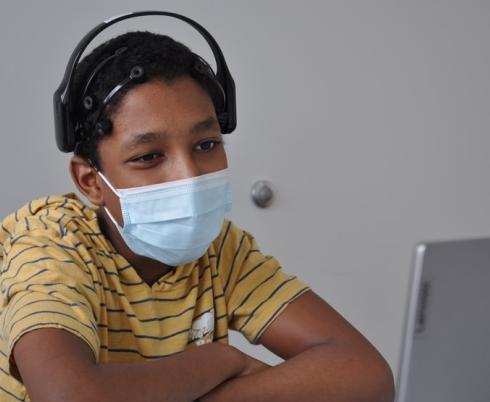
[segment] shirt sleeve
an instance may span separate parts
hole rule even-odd
[[[238,228],[232,222],[227,222],[218,240],[218,270],[223,282],[223,288],[227,305],[229,327],[242,333],[250,343],[257,344],[260,337],[267,328],[291,302],[310,289],[297,278],[284,272],[276,258],[262,254],[254,237],[249,233]]]
[[[0,279],[1,294],[0,327],[0,334],[9,358],[13,362],[11,354],[13,347],[18,339],[27,332],[41,328],[61,328],[77,336],[90,346],[97,361],[100,344],[97,332],[96,310],[101,305],[95,290],[92,276],[81,258],[77,256],[76,247],[65,242],[59,237],[49,237],[44,234],[37,235],[35,230],[18,235],[11,240],[5,250]]]

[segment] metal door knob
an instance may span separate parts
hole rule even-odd
[[[270,185],[267,181],[261,180],[254,183],[251,190],[251,197],[254,203],[257,207],[264,208],[268,207],[271,203],[273,198],[273,192]]]

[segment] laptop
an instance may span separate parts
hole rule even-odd
[[[468,240],[427,243],[416,245],[409,293],[397,386],[397,402],[490,402],[490,239]]]

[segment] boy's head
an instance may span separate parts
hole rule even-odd
[[[208,94],[217,110],[223,109],[223,91],[214,78],[214,74],[208,64],[184,45],[167,36],[148,32],[129,32],[112,39],[98,46],[78,64],[75,76],[74,97],[77,101],[77,119],[82,129],[82,139],[75,148],[75,154],[89,160],[99,170],[103,169],[98,150],[98,144],[101,139],[111,134],[114,114],[117,112],[122,100],[130,90],[141,83],[158,81],[169,83],[184,77],[192,78]],[[140,76],[133,79],[134,72]]]
[[[71,175],[78,188],[93,204],[108,207],[120,225],[122,220],[118,198],[96,172],[101,171],[114,188],[130,188],[167,182],[215,172],[227,168],[227,163],[217,111],[223,109],[224,98],[221,89],[208,65],[199,57],[183,45],[166,36],[145,32],[131,32],[115,38],[99,46],[83,59],[77,67],[75,82],[75,92],[80,108],[79,121],[83,128],[82,141],[77,145],[70,166]],[[129,79],[135,68],[142,70],[142,79]]]

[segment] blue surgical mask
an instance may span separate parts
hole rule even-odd
[[[123,219],[123,228],[118,224],[106,207],[106,211],[128,246],[134,253],[154,259],[171,266],[181,265],[194,261],[203,255],[220,232],[226,212],[230,211],[232,202],[230,186],[228,178],[228,168],[220,171],[191,178],[164,183],[124,189],[115,189],[102,173],[98,173],[115,194],[119,197]]]

